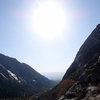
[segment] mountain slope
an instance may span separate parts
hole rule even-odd
[[[100,24],[99,24],[90,35],[81,47],[79,51],[76,56],[75,60],[74,61],[66,72],[63,78],[63,79],[60,84],[51,90],[46,93],[43,94],[38,97],[38,99],[32,99],[35,100],[100,100]]]
[[[4,55],[2,54],[0,54],[0,98],[13,97],[20,97],[32,95],[36,93],[40,93],[39,92],[49,88],[52,87],[52,81],[48,80],[48,79],[37,72],[28,65],[24,63],[21,63],[15,59]]]
[[[60,100],[70,99],[79,100],[83,99],[85,100],[90,98],[85,96],[87,95],[86,94],[88,94],[89,97],[88,91],[89,93],[89,90],[91,93],[91,88],[98,87],[99,87],[100,82],[100,78],[96,76],[99,76],[100,75],[99,72],[100,69],[98,60],[100,55],[100,25],[97,25],[97,26],[90,35],[81,47],[79,51],[76,56],[75,60],[74,61],[67,71],[63,78],[62,82],[69,80],[69,79],[73,81],[73,83],[71,87],[72,88],[66,88],[64,92],[61,94],[60,95],[61,99]],[[69,86],[69,85],[66,81],[66,85]],[[94,89],[92,92],[97,90]],[[90,90],[88,89],[90,88]],[[62,98],[61,96],[62,94]],[[69,91],[66,91],[67,90]],[[66,96],[63,96],[64,95]]]
[[[76,56],[75,60],[74,61],[67,71],[66,74],[65,74],[63,79],[66,79],[69,75],[75,71],[80,67],[87,63],[96,52],[98,52],[98,51],[100,48],[99,43],[100,45],[100,25],[97,25],[96,29],[94,29],[94,30],[87,39],[81,47],[79,51]]]

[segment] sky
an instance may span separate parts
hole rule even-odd
[[[33,67],[35,70],[41,73],[48,72],[65,72],[71,64],[73,61],[80,47],[84,42],[86,39],[96,26],[96,25],[100,23],[100,12],[99,14],[100,6],[100,0],[0,0],[0,53],[16,58],[18,61],[26,63]],[[40,5],[44,2],[48,2],[55,2],[60,5],[61,8],[66,17],[65,24],[65,28],[62,33],[58,37],[56,34],[56,38],[52,39],[47,37],[41,37],[40,32],[38,35],[34,29],[34,13],[36,10],[38,5]],[[47,35],[43,35],[41,36],[45,36]]]

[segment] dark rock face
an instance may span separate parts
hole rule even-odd
[[[11,58],[2,54],[0,54],[0,98],[15,97],[22,97],[32,95],[36,93],[40,93],[39,92],[51,87],[52,86],[52,82],[45,77],[40,74],[33,69],[28,65],[23,63],[21,63],[15,59],[13,58]]]
[[[100,68],[100,24],[99,24],[90,35],[81,47],[79,51],[76,56],[75,60],[74,61],[66,72],[61,83],[52,90],[48,92],[43,94],[37,99],[32,99],[35,100],[43,100],[45,97],[45,100],[100,100]],[[49,96],[47,99],[46,96]]]
[[[85,100],[95,100],[93,99],[99,100],[98,95],[99,97],[100,92],[97,92],[100,88],[99,89],[100,85],[100,76],[99,78],[100,74],[100,25],[97,25],[97,26],[87,39],[82,46],[77,54],[75,59],[71,66],[69,68],[64,76],[62,81],[67,80],[69,78],[75,81],[75,82],[72,86],[72,87],[67,90],[69,91],[66,91],[63,97],[63,99],[62,98],[58,100],[63,100],[69,99],[78,100],[84,99]],[[67,83],[66,85],[68,85]],[[73,98],[72,96],[73,94]]]
[[[70,74],[74,72],[80,67],[81,67],[87,63],[91,58],[94,54],[100,50],[100,44],[99,46],[100,42],[100,24],[98,25],[97,26],[87,39],[81,47],[79,51],[76,56],[75,60],[74,61],[67,71],[63,78],[64,79],[65,79],[70,75],[72,75]]]

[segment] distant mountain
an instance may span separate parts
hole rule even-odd
[[[46,73],[42,73],[42,74],[51,80],[60,81],[61,81],[64,75],[64,72],[44,72]]]
[[[76,56],[75,60],[74,61],[66,72],[61,83],[51,90],[45,93],[41,94],[38,98],[39,99],[32,99],[35,100],[100,100],[100,24],[99,24],[90,35],[81,47],[79,51]]]
[[[51,81],[37,72],[32,68],[28,65],[24,63],[21,63],[15,59],[4,55],[2,54],[0,54],[0,98],[16,97],[23,97],[33,95],[33,94],[38,93],[42,91],[52,87],[52,81]]]

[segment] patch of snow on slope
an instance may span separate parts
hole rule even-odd
[[[0,73],[4,78],[8,80],[2,73]]]
[[[19,76],[20,83],[23,82],[27,83],[26,82],[26,81],[20,77]]]
[[[16,80],[18,81],[18,79],[16,75],[9,70],[7,70],[10,75],[11,76]]]
[[[36,82],[36,80],[33,80],[31,81]]]

